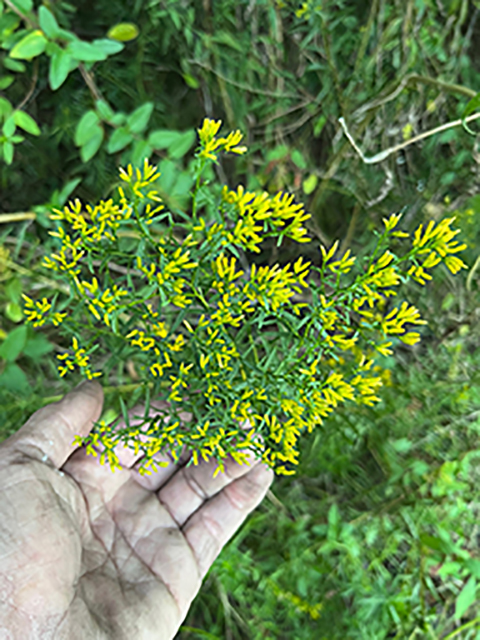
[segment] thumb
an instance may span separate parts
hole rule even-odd
[[[21,428],[4,442],[0,447],[8,449],[12,452],[45,462],[49,461],[57,468],[62,467],[74,450],[73,444],[74,436],[78,434],[84,437],[91,431],[94,422],[98,420],[102,412],[103,400],[103,391],[101,385],[96,381],[84,381],[59,401],[46,406],[35,412]]]

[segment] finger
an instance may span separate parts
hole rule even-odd
[[[103,391],[101,385],[95,381],[84,381],[60,401],[46,406],[35,412],[19,430],[0,445],[13,453],[19,453],[46,463],[50,462],[54,467],[61,468],[74,450],[72,443],[76,434],[85,437],[90,432],[94,424],[100,417],[103,404]]]
[[[159,499],[169,511],[177,524],[181,527],[203,503],[218,493],[228,485],[238,478],[248,473],[256,460],[254,454],[249,453],[246,464],[241,465],[229,457],[223,460],[225,471],[213,477],[218,464],[216,460],[212,458],[206,463],[203,459],[198,465],[182,466],[167,483],[161,483],[161,479],[156,473],[146,477],[144,486],[154,491],[159,487],[158,494]]]
[[[238,529],[250,512],[258,506],[265,496],[274,478],[274,472],[262,463],[258,463],[244,475],[238,478],[226,486],[223,490],[208,501],[192,515],[183,528],[184,535],[194,552],[202,580],[223,547]]]

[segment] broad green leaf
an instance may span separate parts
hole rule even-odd
[[[23,111],[19,110],[14,112],[13,117],[16,125],[28,133],[37,136],[41,133],[40,129],[34,119],[29,115]]]
[[[18,304],[21,302],[22,286],[21,282],[16,276],[9,281],[5,287],[5,294],[9,300]]]
[[[14,152],[14,147],[12,143],[7,141],[3,143],[3,153],[4,159],[7,165],[11,165],[13,160]]]
[[[31,11],[33,8],[33,0],[11,0],[11,3],[18,9],[23,13],[27,13]]]
[[[169,145],[168,150],[170,157],[174,159],[178,159],[184,156],[192,147],[196,140],[196,133],[194,129],[183,132],[178,140]]]
[[[463,112],[461,117],[462,121],[462,126],[466,129],[468,133],[475,135],[477,134],[470,129],[465,120],[468,116],[478,110],[480,106],[480,91],[468,102]]]
[[[163,149],[167,148],[181,138],[182,133],[166,129],[160,129],[152,131],[149,135],[148,141],[151,146],[155,149]]]
[[[103,100],[97,100],[95,104],[97,110],[99,114],[102,119],[108,122],[114,117],[115,113],[107,102]]]
[[[153,102],[148,102],[134,110],[127,118],[127,126],[131,132],[136,134],[140,133],[145,129],[148,124],[150,118],[153,111],[154,106]]]
[[[26,394],[31,393],[31,388],[26,375],[18,365],[14,363],[8,363],[0,377],[0,387],[4,388],[14,393],[23,395]]]
[[[42,30],[48,38],[54,39],[58,37],[58,34],[60,29],[55,17],[52,12],[43,5],[39,9],[38,13],[40,26]]]
[[[80,120],[77,125],[75,134],[74,141],[77,146],[81,146],[85,145],[94,134],[94,128],[99,122],[99,118],[97,114],[94,110],[88,110],[84,114]]]
[[[137,166],[142,166],[145,158],[150,158],[151,152],[152,154],[152,149],[147,140],[137,140],[133,147],[131,159],[132,163]]]
[[[21,18],[17,14],[12,11],[7,13],[0,17],[0,34],[2,34],[4,38],[14,33],[17,29],[21,22]]]
[[[130,144],[133,139],[132,135],[126,127],[120,127],[114,131],[108,143],[107,148],[108,153],[112,154],[117,152],[123,149]]]
[[[318,137],[322,131],[327,121],[327,118],[323,115],[321,115],[316,121],[314,127],[314,137]]]
[[[303,170],[307,168],[307,163],[304,157],[301,152],[297,149],[296,149],[292,151],[291,155],[291,159],[294,164],[300,169],[304,169]]]
[[[166,193],[170,193],[177,176],[177,168],[175,164],[170,159],[164,158],[160,163],[158,168],[160,173],[160,183],[162,190]]]
[[[60,28],[57,37],[67,41],[68,42],[72,42],[79,41],[77,37],[73,32],[66,30]]]
[[[5,314],[9,320],[15,323],[18,323],[24,320],[25,317],[23,311],[22,307],[18,304],[14,302],[8,302],[5,308]]]
[[[23,325],[10,332],[5,340],[0,347],[0,357],[10,362],[15,361],[22,352],[25,346],[27,337],[27,325]]]
[[[182,76],[186,84],[193,89],[198,89],[200,85],[199,81],[191,75],[189,74],[183,74]]]
[[[87,142],[82,146],[80,154],[81,156],[82,162],[86,163],[96,154],[100,147],[102,143],[104,136],[104,132],[103,127],[97,124],[92,129],[91,134]]]
[[[2,119],[2,117],[7,117],[12,113],[13,109],[12,105],[11,104],[6,98],[0,97],[0,119]]]
[[[6,75],[1,78],[0,79],[0,90],[4,90],[8,88],[13,83],[15,79],[13,76]]]
[[[54,345],[42,334],[37,334],[30,338],[27,342],[25,347],[23,351],[23,355],[27,356],[35,360],[39,360],[41,357],[50,352],[54,349]]]
[[[315,189],[317,185],[318,181],[318,177],[314,174],[311,174],[308,178],[303,181],[302,185],[303,191],[306,195],[310,195]]]
[[[130,23],[119,23],[110,28],[107,34],[107,37],[113,40],[122,42],[126,42],[135,39],[139,34],[139,29],[136,24]]]
[[[114,126],[118,126],[123,125],[126,121],[126,115],[122,112],[118,112],[111,118],[110,123]]]
[[[267,152],[265,160],[268,162],[284,159],[288,154],[290,148],[286,145],[280,145]]]
[[[25,64],[21,62],[7,57],[3,59],[3,64],[7,69],[20,73],[25,72],[26,68]]]
[[[108,39],[97,39],[91,43],[97,50],[107,56],[112,55],[118,53],[124,49],[124,45],[118,42],[113,41]]]
[[[49,83],[52,90],[55,91],[64,83],[70,72],[72,58],[67,51],[62,49],[61,51],[54,54],[50,59],[49,78]]]
[[[16,127],[14,115],[12,114],[13,115],[9,115],[4,124],[2,128],[3,134],[8,138],[10,138],[15,133]]]
[[[472,558],[473,559],[468,560],[464,562],[464,565],[469,572],[475,577],[480,579],[480,560]]]
[[[473,576],[471,576],[456,599],[455,606],[455,618],[461,618],[462,616],[469,608],[475,601],[476,589],[476,578]]]
[[[98,49],[91,43],[76,40],[68,43],[66,50],[73,58],[83,62],[94,62],[106,60],[107,55]]]
[[[47,42],[41,30],[35,30],[17,43],[10,52],[10,57],[16,59],[31,59],[39,55],[44,52]]]

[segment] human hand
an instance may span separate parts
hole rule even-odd
[[[87,435],[101,415],[104,392],[98,382],[85,382],[60,401],[38,410],[18,432],[0,444],[0,640],[55,639],[82,640],[114,638],[169,640],[175,636],[208,570],[221,550],[248,515],[263,499],[273,479],[273,471],[253,458],[249,467],[230,460],[225,461],[226,473],[212,477],[216,461],[185,468],[188,457],[184,452],[178,464],[172,463],[149,476],[138,474],[140,456],[122,445],[115,449],[123,469],[113,472],[108,465],[100,466],[98,457],[87,456],[83,448],[70,452],[74,434]],[[171,460],[166,456],[156,455],[158,460]]]

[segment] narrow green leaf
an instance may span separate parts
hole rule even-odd
[[[10,52],[10,57],[16,59],[27,59],[29,60],[39,55],[45,51],[47,41],[41,30],[36,30],[26,36],[16,44]]]
[[[50,59],[49,78],[49,83],[52,90],[55,91],[64,83],[70,72],[72,58],[67,51],[62,49],[61,51],[54,54]]]
[[[130,426],[129,422],[129,418],[127,408],[123,399],[121,395],[120,394],[119,398],[121,409],[122,414],[125,425],[125,426],[129,427]]]
[[[42,30],[48,38],[56,39],[58,35],[60,29],[55,17],[52,12],[43,5],[41,5],[38,12],[40,26]]]
[[[82,146],[86,144],[93,135],[95,135],[94,131],[95,125],[99,124],[99,118],[97,114],[94,110],[87,110],[82,117],[78,123],[76,128],[74,140],[76,146]]]
[[[334,502],[330,508],[328,514],[328,525],[327,538],[330,540],[336,540],[338,536],[340,521],[340,514],[337,506]]]
[[[127,126],[131,133],[137,134],[142,132],[148,124],[150,118],[153,111],[154,106],[153,102],[148,102],[134,110],[127,118]]]
[[[468,116],[476,111],[480,106],[480,91],[468,102],[462,114],[461,118],[462,122],[462,126],[466,129],[468,133],[475,135],[477,134],[469,128],[465,120]]]
[[[29,115],[23,111],[19,110],[16,110],[13,115],[14,120],[16,125],[28,133],[37,136],[41,133],[40,129],[34,119]]]
[[[115,153],[123,149],[130,144],[133,139],[132,134],[125,127],[121,127],[116,129],[110,138],[107,146],[107,150],[109,154]]]
[[[118,23],[110,28],[107,34],[107,37],[113,40],[124,42],[132,40],[136,38],[139,34],[139,29],[136,24],[130,23]]]
[[[460,618],[469,608],[475,600],[476,588],[476,580],[474,576],[471,576],[456,599],[455,608],[455,618]]]
[[[65,184],[59,193],[57,197],[58,207],[63,207],[69,197],[73,191],[78,185],[82,180],[82,178],[74,178]]]

